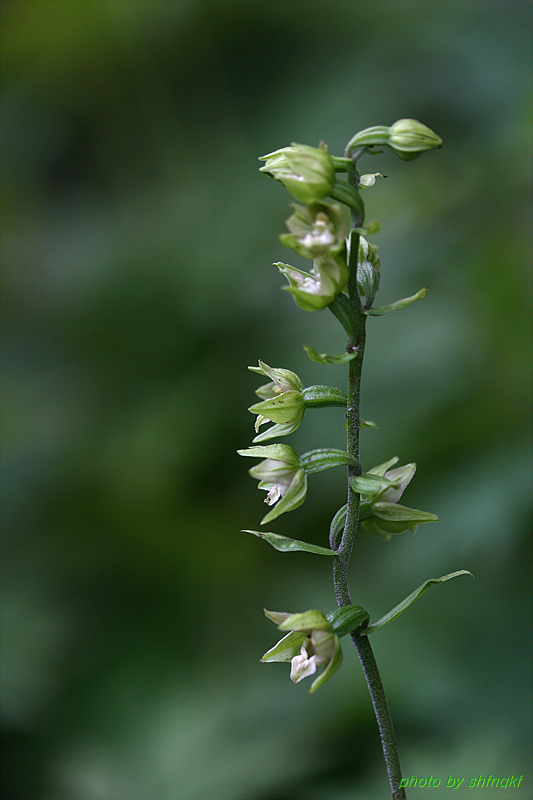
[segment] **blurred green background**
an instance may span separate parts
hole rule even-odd
[[[381,305],[430,286],[428,296],[405,312],[370,320],[362,412],[380,428],[361,432],[364,469],[396,455],[420,468],[404,502],[437,513],[442,521],[384,543],[365,534],[357,541],[351,569],[352,594],[377,619],[427,578],[465,567],[475,574],[433,589],[398,621],[372,637],[394,717],[405,775],[421,778],[525,775],[514,800],[531,799],[530,516],[530,353],[531,7],[528,2],[385,1],[13,0],[2,3],[3,520],[3,798],[20,800],[383,800],[388,790],[377,730],[359,664],[348,639],[343,668],[315,696],[289,682],[287,665],[261,665],[258,659],[278,638],[261,608],[293,611],[334,607],[329,561],[307,554],[280,554],[239,530],[257,527],[266,507],[236,450],[252,442],[256,376],[246,369],[258,359],[299,372],[305,384],[345,385],[345,367],[312,364],[301,346],[342,353],[345,334],[328,311],[307,314],[296,308],[272,262],[292,259],[278,241],[291,199],[282,186],[258,174],[258,156],[295,141],[315,145],[323,138],[337,155],[357,129],[414,116],[443,136],[445,148],[405,164],[389,152],[361,163],[363,171],[379,170],[389,177],[365,193],[368,216],[380,218]],[[336,470],[312,477],[307,503],[272,526],[277,532],[325,545],[330,518],[344,501],[345,475]],[[344,445],[343,418],[335,408],[309,414],[290,442],[297,450]],[[486,798],[487,790],[470,789],[455,797]]]

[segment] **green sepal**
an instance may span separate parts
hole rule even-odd
[[[255,446],[243,449],[237,451],[238,454],[246,457],[265,458],[282,461],[289,466],[300,466],[300,459],[296,452],[290,446],[282,444],[274,444],[263,446]]]
[[[279,625],[294,614],[287,612],[280,612],[270,611],[264,608],[263,611],[266,617],[277,625]]]
[[[282,392],[295,391],[301,391],[303,388],[303,384],[299,376],[290,370],[279,368],[272,368],[264,362],[259,359],[258,361],[259,367],[249,366],[249,370],[270,378],[271,383],[263,386],[256,390],[256,394],[264,399],[268,399],[278,393],[277,389]]]
[[[361,475],[350,478],[350,484],[353,490],[360,494],[374,494],[387,487],[397,487],[398,483],[381,476],[370,473],[362,473]]]
[[[426,522],[438,522],[439,518],[434,514],[402,506],[397,503],[381,502],[372,503],[372,515],[381,520],[381,524],[389,533],[400,533],[412,528],[419,524]]]
[[[328,662],[320,675],[313,682],[308,693],[313,693],[329,679],[340,667],[343,660],[343,655],[339,639],[336,635],[334,639],[335,649],[333,658]]]
[[[333,630],[337,636],[341,637],[350,633],[365,623],[370,618],[368,613],[361,605],[348,605],[337,609],[326,615],[327,620],[331,623]]]
[[[260,532],[246,529],[241,532],[246,532],[265,540],[275,549],[282,552],[304,551],[321,555],[331,556],[335,556],[336,552],[332,550],[298,540],[293,539],[270,532]]]
[[[390,460],[370,469],[369,472],[373,475],[384,476],[387,471],[399,461],[399,457],[395,456]]]
[[[468,571],[464,570],[460,570],[435,579],[429,579],[426,581],[394,608],[375,623],[369,626],[361,632],[366,635],[372,633],[398,617],[404,611],[423,594],[426,592],[431,585],[441,583],[461,575],[469,575],[475,577]]]
[[[307,474],[321,471],[338,466],[351,466],[355,465],[355,457],[343,450],[323,448],[309,451],[300,457],[300,464]]]
[[[281,630],[304,631],[310,632],[314,630],[331,631],[332,627],[321,610],[313,609],[305,612],[293,614],[282,621],[277,627]]]
[[[270,439],[288,435],[299,427],[300,421],[298,420],[292,423],[282,424],[274,424],[274,425],[255,436],[252,441],[254,444],[260,442]]]
[[[324,353],[320,353],[310,346],[304,346],[304,348],[311,360],[316,363],[331,364],[341,364],[346,363],[357,357],[357,351],[350,353],[344,353],[334,356]]]
[[[346,407],[347,403],[347,393],[337,388],[328,386],[316,385],[304,389],[302,393],[304,403],[306,407]]]
[[[295,509],[302,505],[305,500],[307,492],[307,477],[305,471],[302,469],[297,471],[287,491],[273,507],[271,511],[266,514],[261,521],[262,525],[275,519],[282,514]],[[258,487],[261,489],[266,489],[270,488],[270,484],[261,482]]]
[[[414,295],[400,300],[392,304],[380,307],[376,307],[363,310],[365,314],[371,316],[381,316],[396,310],[401,310],[405,308],[415,301],[424,297],[429,287],[424,287]]]
[[[262,662],[287,662],[292,660],[292,658],[300,653],[301,646],[307,637],[306,631],[292,631],[284,637],[273,647],[264,654],[260,660]]]
[[[265,416],[273,422],[281,424],[291,423],[297,420],[300,423],[305,407],[301,391],[286,391],[282,393],[264,400],[249,407],[248,409],[251,413]]]

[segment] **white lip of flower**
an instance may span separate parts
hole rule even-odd
[[[286,488],[279,483],[271,488],[268,492],[266,497],[264,501],[267,505],[271,506],[275,504],[283,495],[284,491]]]
[[[324,228],[324,230],[306,234],[301,240],[302,246],[310,250],[318,246],[323,247],[325,251],[330,246],[335,243],[335,237],[328,228]]]
[[[316,279],[303,277],[296,275],[295,280],[297,284],[299,289],[309,294],[315,294],[320,295],[322,287],[320,283]]]
[[[329,660],[327,656],[319,656],[315,654],[310,657],[307,651],[305,641],[301,648],[301,654],[293,657],[291,661],[291,667],[290,678],[294,683],[298,683],[305,678],[314,674],[318,666],[325,663]]]

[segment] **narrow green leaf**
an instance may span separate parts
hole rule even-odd
[[[332,627],[322,612],[317,609],[312,609],[304,612],[293,614],[277,626],[281,630],[305,631],[309,633],[314,630],[328,631],[332,632]]]
[[[333,550],[301,541],[292,539],[287,537],[270,532],[260,532],[246,529],[241,532],[246,532],[265,540],[275,549],[282,552],[286,552],[303,551],[322,555],[335,556],[336,554]]]
[[[428,289],[425,287],[414,295],[400,300],[388,305],[380,307],[376,307],[364,310],[364,314],[372,316],[379,316],[387,314],[393,311],[405,308],[415,301],[424,297]]]
[[[397,618],[401,614],[416,600],[427,591],[431,585],[441,583],[461,575],[469,575],[475,577],[468,571],[464,570],[460,570],[435,579],[428,579],[412,593],[374,624],[368,626],[362,633],[367,634],[372,633],[386,624]]]
[[[365,427],[369,428],[378,429],[378,424],[372,421],[360,419],[360,427]]]
[[[324,353],[320,353],[310,346],[304,346],[305,350],[312,361],[317,363],[332,364],[342,364],[350,361],[357,357],[357,351],[350,353],[344,353],[334,356]]]

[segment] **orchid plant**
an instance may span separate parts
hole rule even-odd
[[[313,693],[335,674],[342,662],[341,638],[350,635],[359,655],[376,715],[393,800],[406,798],[391,716],[369,636],[400,615],[431,586],[468,573],[465,569],[428,580],[380,619],[371,623],[366,609],[352,602],[348,581],[348,568],[357,531],[365,531],[386,541],[407,530],[415,531],[419,524],[439,521],[434,514],[404,506],[399,502],[417,470],[414,462],[398,467],[396,457],[363,473],[360,460],[359,427],[377,427],[375,423],[360,418],[360,386],[368,316],[381,316],[406,307],[425,295],[426,288],[387,306],[374,306],[382,269],[376,246],[367,239],[380,231],[377,221],[366,223],[361,192],[373,186],[381,173],[359,174],[358,165],[361,156],[383,152],[377,148],[387,146],[406,162],[442,145],[442,140],[431,130],[414,119],[400,119],[391,126],[375,126],[356,133],[348,143],[343,156],[332,156],[324,142],[316,148],[296,143],[263,156],[260,171],[283,184],[295,200],[294,211],[286,223],[289,232],[279,236],[283,244],[313,264],[308,272],[284,263],[275,264],[289,283],[284,287],[303,311],[317,311],[327,308],[338,318],[348,337],[344,354],[331,356],[306,347],[310,360],[324,364],[348,364],[347,391],[325,385],[305,387],[300,377],[290,370],[272,367],[261,361],[250,369],[270,380],[256,391],[261,400],[248,410],[256,416],[254,445],[238,451],[241,456],[260,459],[248,472],[267,493],[265,501],[270,509],[262,520],[262,526],[303,504],[307,496],[309,474],[340,466],[347,470],[347,502],[334,515],[330,526],[328,547],[307,543],[271,532],[246,530],[280,551],[304,551],[331,557],[337,607],[328,613],[313,609],[299,613],[263,611],[286,635],[262,656],[263,662],[282,661],[291,662],[290,679],[297,683],[321,670],[309,689]],[[346,418],[347,450],[321,448],[299,455],[288,444],[262,444],[291,434],[302,423],[307,407],[342,407]],[[345,225],[345,207],[350,210],[351,226]]]

